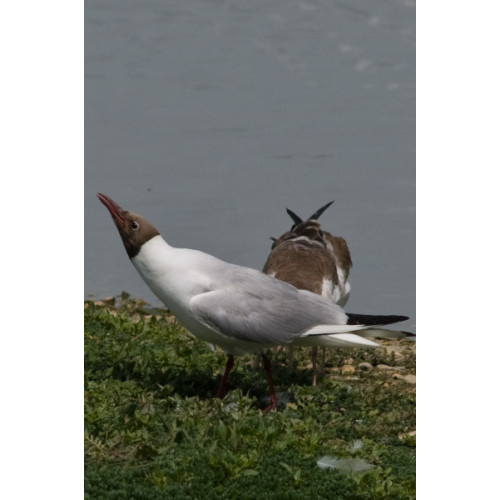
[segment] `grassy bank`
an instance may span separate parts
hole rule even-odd
[[[262,409],[268,404],[266,379],[262,366],[255,366],[255,356],[237,358],[229,380],[229,391],[223,401],[212,397],[225,365],[224,353],[193,337],[163,310],[148,310],[142,302],[124,296],[116,302],[85,302],[85,499],[126,499],[215,498],[254,499],[258,498],[409,499],[415,497],[415,343],[393,342],[374,350],[328,350],[326,369],[317,386],[311,388],[310,349],[295,350],[293,367],[287,366],[285,352],[272,352],[274,381],[281,401],[280,409],[263,416]],[[319,467],[317,461],[325,456],[336,458],[341,470]],[[357,472],[349,471],[353,469],[371,468]]]

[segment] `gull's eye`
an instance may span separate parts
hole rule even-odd
[[[136,231],[139,230],[139,226],[138,222],[134,221],[131,221],[131,222],[130,226],[132,230]]]

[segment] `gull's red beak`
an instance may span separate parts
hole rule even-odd
[[[104,194],[98,193],[97,197],[106,207],[109,211],[116,225],[120,224],[118,225],[124,226],[124,219],[122,215],[123,210],[119,205],[110,198]]]

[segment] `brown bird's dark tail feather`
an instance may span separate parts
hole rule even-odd
[[[406,316],[394,315],[369,315],[350,313],[346,313],[348,317],[347,325],[364,325],[369,326],[382,325],[386,325],[403,321],[410,319]]]

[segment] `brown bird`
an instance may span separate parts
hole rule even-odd
[[[271,252],[262,270],[267,274],[291,284],[299,289],[307,290],[322,296],[343,307],[347,303],[351,287],[348,281],[349,274],[352,264],[350,253],[346,241],[342,238],[321,229],[318,218],[334,201],[330,201],[304,221],[291,210],[286,209],[294,223],[289,231],[274,240]],[[312,349],[313,379],[313,387],[316,383],[317,345]],[[325,359],[325,347],[323,347],[323,366]],[[294,351],[290,347],[289,356]]]

